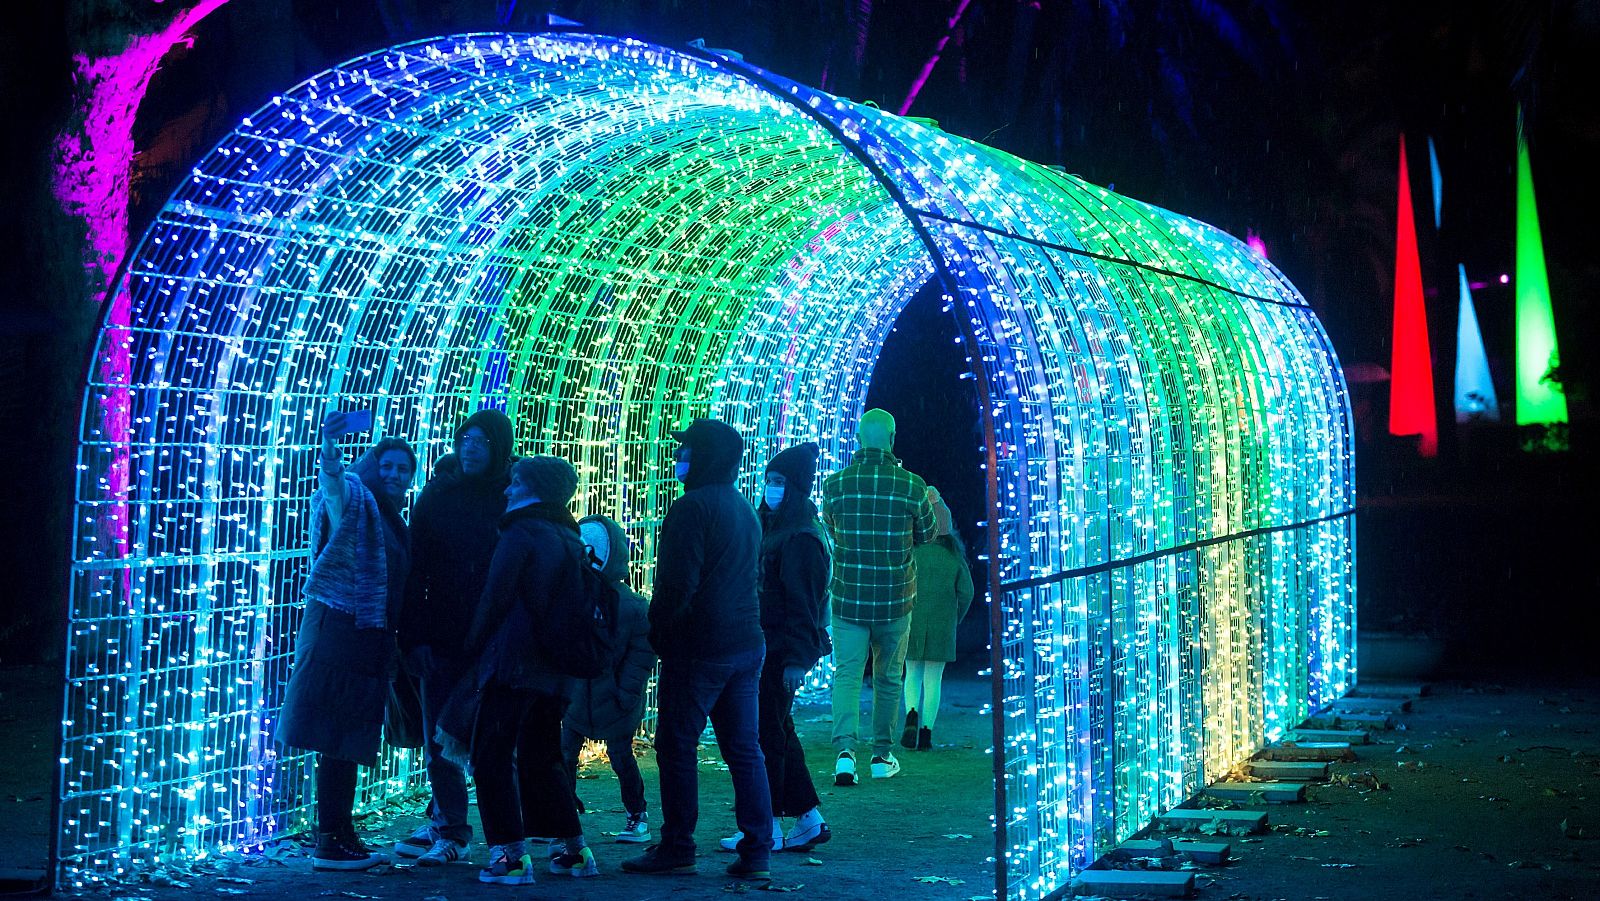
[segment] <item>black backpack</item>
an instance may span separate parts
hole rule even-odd
[[[551,597],[542,622],[534,633],[541,661],[563,675],[591,680],[609,671],[615,666],[619,650],[618,623],[620,599],[617,586],[586,562],[581,545],[570,561],[579,571],[580,593]]]

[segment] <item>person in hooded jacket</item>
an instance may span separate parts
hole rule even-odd
[[[743,837],[736,848],[740,858],[727,868],[729,875],[754,881],[770,880],[771,799],[758,734],[758,686],[765,652],[757,588],[761,528],[754,511],[733,485],[743,452],[743,439],[731,426],[718,420],[698,419],[674,437],[681,443],[674,454],[676,476],[687,489],[671,506],[660,527],[656,575],[649,611],[650,641],[661,660],[656,743],[663,818],[660,843],[622,865],[627,872],[661,874],[695,872],[694,833],[698,818],[697,743],[709,717],[733,782],[736,820]]]
[[[482,599],[465,640],[465,647],[479,658],[475,676],[481,688],[469,752],[486,841],[492,846],[488,866],[479,872],[481,883],[522,885],[534,882],[526,840],[531,833],[553,836],[549,872],[580,877],[599,875],[595,859],[585,839],[561,753],[561,722],[573,692],[573,680],[539,658],[535,634],[544,624],[552,598],[584,594],[582,567],[587,565],[578,525],[567,508],[578,484],[572,464],[558,457],[541,455],[519,459],[511,466],[500,538],[492,557]]]
[[[399,623],[399,641],[405,667],[418,680],[430,789],[429,824],[395,845],[394,853],[431,866],[463,859],[473,832],[467,820],[468,796],[464,767],[447,759],[434,737],[440,713],[455,687],[473,663],[464,647],[466,635],[483,590],[498,538],[497,525],[506,505],[504,494],[514,447],[512,422],[499,410],[483,409],[469,416],[454,432],[454,453],[442,457],[415,504],[411,517],[413,564]]]
[[[628,820],[617,836],[618,843],[645,843],[651,839],[643,779],[633,752],[633,736],[638,732],[645,710],[645,689],[657,659],[648,639],[649,627],[646,601],[628,585],[628,564],[631,543],[625,531],[611,518],[596,514],[581,518],[579,526],[589,563],[617,587],[619,601],[617,635],[622,648],[614,669],[594,679],[578,681],[562,727],[562,749],[565,768],[575,791],[578,759],[585,737],[605,743],[610,765],[617,778]]]
[[[760,562],[761,623],[767,650],[759,687],[759,733],[772,799],[772,850],[807,851],[831,838],[793,721],[792,706],[806,674],[830,651],[825,623],[832,558],[821,529],[817,508],[809,496],[816,479],[819,447],[809,442],[780,451],[766,464],[763,500],[758,509],[763,529]],[[724,850],[735,850],[744,833],[720,840]],[[782,817],[795,817],[795,827],[786,834],[781,824]]]
[[[359,766],[376,767],[390,679],[396,666],[395,621],[410,565],[408,529],[400,514],[416,468],[416,455],[405,441],[393,437],[382,439],[347,471],[335,440],[353,430],[347,414],[336,411],[324,419],[318,490],[312,497],[311,539],[314,556],[304,590],[305,610],[296,641],[294,664],[275,731],[276,740],[283,746],[318,752],[315,774],[317,845],[312,854],[313,870],[362,870],[386,860],[367,848],[355,834],[352,815]]]

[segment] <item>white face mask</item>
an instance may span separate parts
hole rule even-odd
[[[785,492],[785,486],[767,486],[765,489],[764,499],[768,508],[772,510],[777,510],[783,499]]]

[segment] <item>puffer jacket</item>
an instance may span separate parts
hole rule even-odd
[[[581,571],[584,556],[576,522],[564,506],[550,503],[536,503],[509,511],[501,518],[501,537],[495,548],[483,594],[465,640],[466,652],[479,660],[479,683],[494,681],[509,687],[570,698],[573,680],[543,663],[534,652],[536,631],[544,626],[545,609],[554,596],[583,594]]]
[[[614,670],[594,679],[578,681],[565,718],[565,726],[587,737],[605,739],[629,735],[637,729],[644,714],[646,686],[656,663],[656,656],[648,640],[649,626],[646,601],[628,585],[629,538],[617,523],[604,516],[593,515],[582,518],[581,523],[600,522],[606,528],[609,538],[609,555],[601,574],[617,585],[619,600],[618,638],[622,646],[620,659]]]

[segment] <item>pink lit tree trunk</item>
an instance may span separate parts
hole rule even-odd
[[[118,555],[127,553],[128,525],[125,505],[129,488],[130,409],[127,388],[131,368],[125,334],[130,324],[130,301],[125,293],[107,297],[129,247],[128,221],[131,175],[134,152],[133,127],[143,97],[164,56],[179,43],[190,40],[186,32],[228,0],[201,0],[188,4],[133,1],[126,3],[82,3],[72,10],[78,27],[73,37],[79,50],[74,53],[75,109],[71,124],[53,140],[54,194],[64,211],[85,225],[84,262],[95,306],[104,306],[105,343],[100,346],[97,377],[104,390],[99,404],[100,432],[115,454],[103,487],[113,505],[100,527]],[[143,33],[127,24],[129,18],[143,20]]]
[[[918,94],[926,83],[940,59],[943,52],[970,4],[970,0],[958,0],[957,8],[947,22],[945,30],[935,46],[934,50],[911,85],[908,94],[897,113],[902,116],[907,115]]]

